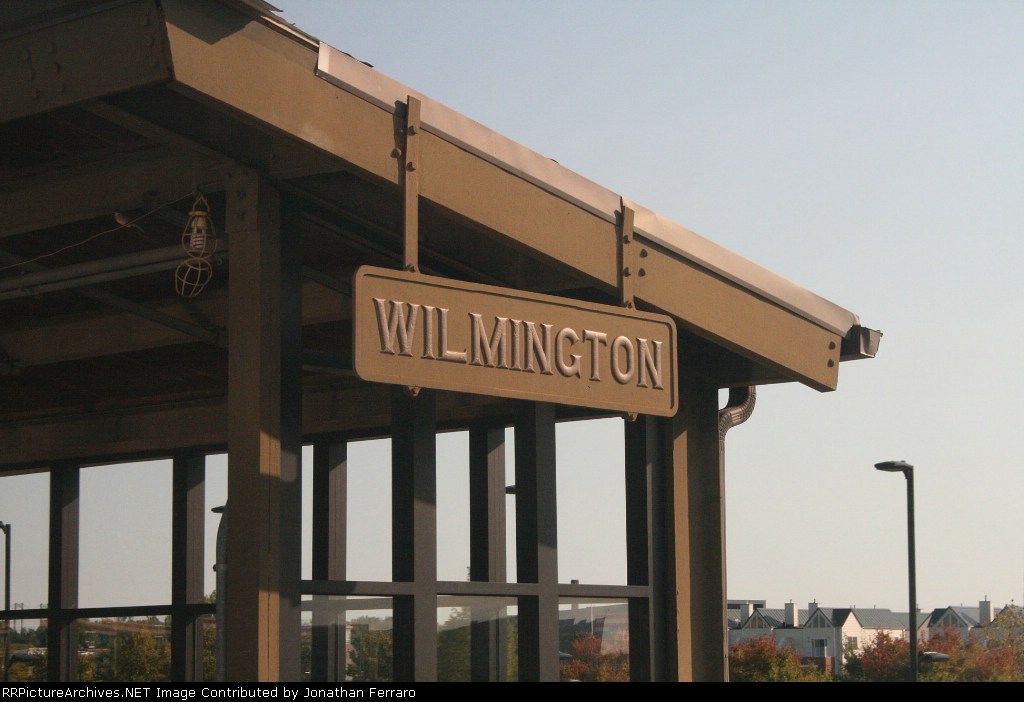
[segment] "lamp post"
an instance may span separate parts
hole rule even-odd
[[[916,602],[915,536],[914,525],[914,495],[913,466],[905,461],[887,461],[875,464],[875,468],[881,471],[892,472],[902,472],[906,480],[907,495],[908,541],[909,596],[910,616],[909,624],[910,646],[910,682],[917,682],[918,668]]]
[[[0,529],[5,533],[5,586],[4,611],[6,615],[10,614],[11,565],[11,524],[0,522]],[[4,666],[4,683],[9,682],[10,648],[10,631],[11,620],[6,618],[5,623]]]

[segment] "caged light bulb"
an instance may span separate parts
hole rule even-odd
[[[182,245],[186,253],[192,257],[210,257],[217,251],[217,241],[210,213],[210,206],[204,196],[200,195],[194,203],[187,223],[182,235]]]
[[[218,244],[208,202],[204,196],[199,195],[193,205],[181,239],[183,248],[188,257],[177,266],[175,285],[177,293],[184,297],[195,297],[203,290],[212,277],[213,271],[211,258],[217,250]]]

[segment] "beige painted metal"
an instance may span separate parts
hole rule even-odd
[[[674,415],[678,401],[676,329],[670,317],[597,304],[372,267],[359,268],[354,282],[354,364],[357,375],[364,380],[664,416]]]
[[[226,673],[228,681],[279,681],[281,661],[280,572],[280,515],[283,419],[281,409],[280,273],[280,227],[278,194],[262,187],[257,175],[240,170],[228,191],[226,231],[236,247],[230,260],[229,364],[228,435],[228,518],[226,598]]]
[[[228,440],[228,405],[225,396],[179,403],[147,406],[7,424],[0,434],[0,450],[6,466],[42,465],[59,461],[163,452],[199,446],[224,446]],[[352,386],[330,386],[306,389],[303,402],[303,431],[306,436],[335,432],[386,432],[390,424],[390,386],[360,383]],[[439,415],[447,422],[460,425],[495,418],[503,422],[512,416],[508,401],[500,398],[478,395],[443,393],[438,395]]]
[[[575,173],[554,161],[523,146],[426,96],[413,92],[422,102],[422,128],[447,142],[609,222],[616,222],[616,208],[621,201],[636,213],[636,230],[649,240],[789,310],[841,335],[860,322],[856,315],[726,249]],[[342,52],[320,43],[317,74],[342,89],[392,112],[409,88]]]
[[[253,21],[240,29],[223,7],[204,12],[198,6],[174,0],[164,3],[176,82],[181,91],[221,102],[335,155],[368,174],[400,187],[403,161],[391,155],[403,145],[395,115],[376,100],[342,90],[313,76],[309,68],[317,56],[305,46]],[[419,172],[421,197],[504,237],[554,265],[587,276],[615,293],[619,285],[618,234],[614,213],[620,199],[603,197],[612,203],[601,216],[555,189],[544,189],[512,168],[490,161],[428,129],[428,117],[436,102],[423,100]],[[688,328],[779,373],[824,391],[837,387],[840,333],[774,302],[648,238],[646,276],[637,283],[636,299],[673,316]],[[199,39],[200,30],[221,37],[214,44]],[[652,226],[637,213],[637,230]],[[405,88],[398,101],[418,94]],[[553,163],[550,168],[559,173],[570,173]],[[254,64],[262,67],[257,76],[251,69]],[[856,317],[846,313],[850,325]]]
[[[419,179],[418,175],[419,157],[420,101],[412,96],[408,96],[406,103],[405,142],[403,164],[403,241],[405,270],[413,272],[419,271]]]
[[[640,273],[637,262],[638,258],[638,246],[634,240],[634,211],[623,203],[621,207],[619,242],[620,276],[619,280],[620,298],[621,303],[625,308],[635,308],[635,281]]]
[[[680,681],[722,681],[727,679],[727,639],[724,616],[726,602],[725,569],[724,486],[719,461],[718,404],[717,389],[683,377],[681,411],[666,423],[669,428],[667,447],[672,481],[674,563],[666,566],[674,574],[676,598],[675,607],[677,674]]]
[[[131,88],[165,80],[170,77],[161,18],[155,0],[140,0],[78,18],[74,23],[60,23],[0,42],[0,123]]]
[[[93,315],[46,321],[36,326],[12,330],[0,329],[0,348],[17,361],[18,367],[24,367],[106,356],[114,349],[122,353],[192,342],[195,338],[167,326],[124,313],[98,313]],[[187,322],[200,318],[206,328],[219,331],[227,325],[228,306],[227,293],[211,291],[200,298],[188,301],[170,300],[153,306],[154,311]],[[342,294],[317,283],[308,282],[303,285],[302,323],[308,325],[347,319],[350,312]]]
[[[149,210],[161,204],[188,198],[198,186],[208,192],[219,189],[224,168],[229,162],[223,158],[216,160],[198,154],[148,150],[143,152],[116,156],[101,161],[20,180],[0,186],[0,239],[40,229],[107,215],[114,211]]]

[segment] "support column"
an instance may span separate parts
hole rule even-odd
[[[172,606],[171,629],[171,680],[180,682],[201,681],[203,676],[202,660],[203,646],[202,626],[189,606],[202,602],[204,594],[205,456],[201,454],[178,454],[173,457],[172,518]]]
[[[627,563],[627,585],[651,586],[651,598],[631,598],[628,604],[630,681],[664,680],[664,647],[658,644],[664,639],[663,618],[654,616],[654,599],[655,587],[654,556],[655,530],[654,482],[660,469],[659,420],[649,416],[642,416],[635,421],[625,423],[625,476]]]
[[[314,580],[344,581],[346,576],[347,474],[347,442],[320,441],[314,445],[313,466],[313,543],[312,576]],[[312,681],[317,682],[332,682],[345,680],[346,639],[345,611],[328,606],[323,609],[314,607],[312,641]]]
[[[558,609],[557,510],[555,468],[556,464],[554,406],[547,403],[522,403],[515,424],[515,448],[517,555],[517,581],[521,583],[538,583],[538,597],[520,597],[518,606],[519,638],[519,680],[526,682],[557,682],[559,678],[559,628]]]
[[[50,611],[48,618],[48,680],[55,682],[76,681],[78,672],[78,622],[64,614],[65,610],[78,608],[79,552],[79,469],[77,465],[61,464],[52,467],[50,474],[50,521],[48,607]]]
[[[672,552],[662,555],[675,565],[670,576],[674,582],[675,602],[677,680],[683,681],[723,681],[727,679],[727,634],[725,628],[726,589],[725,572],[724,486],[719,462],[718,395],[716,387],[686,373],[687,363],[681,363],[680,411],[666,422],[670,428],[666,444],[671,463],[671,491],[673,508],[669,517],[673,541]]]
[[[228,497],[229,510],[226,573],[226,676],[229,681],[297,680],[299,675],[301,508],[300,474],[301,444],[300,268],[297,257],[299,231],[292,229],[282,238],[280,195],[250,171],[240,171],[233,175],[228,188],[226,227],[231,243],[229,302]]]
[[[403,387],[395,386],[392,392],[392,565],[394,582],[414,582],[414,594],[394,597],[393,670],[395,682],[432,682],[437,680],[436,454],[436,397],[433,391],[423,390],[416,396],[410,396]]]
[[[506,582],[506,556],[505,429],[501,426],[478,425],[470,428],[470,463],[469,468],[470,498],[470,580],[482,582]],[[476,615],[471,625],[471,681],[503,681],[507,679],[507,628],[505,620],[505,607],[484,609],[485,618],[478,621]],[[474,608],[474,615],[480,609]]]

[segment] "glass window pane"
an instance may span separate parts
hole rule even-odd
[[[171,596],[171,545],[172,467],[170,459],[82,468],[80,474],[80,579],[79,606],[86,607],[169,604]]]
[[[313,596],[303,600],[304,619],[303,652],[304,679],[319,682],[385,682],[393,680],[393,603],[391,597],[353,597]],[[304,623],[311,620],[311,627]]]
[[[559,608],[560,627],[561,677],[562,681],[629,682],[629,645],[628,604],[624,601],[568,598],[561,598]]]
[[[518,680],[518,646],[516,622],[517,613],[516,598],[472,596],[439,596],[438,604],[438,682],[496,681],[505,682]]]
[[[11,652],[9,678],[9,682],[45,682],[47,678],[47,659],[48,631],[44,623],[37,620],[17,620],[12,623],[12,635],[10,647]]]
[[[621,585],[626,583],[625,494],[624,442],[623,419],[606,419],[558,423],[556,430],[559,581]]]
[[[208,455],[206,459],[205,482],[205,493],[204,558],[204,592],[211,600],[217,588],[216,581],[216,573],[214,566],[217,562],[217,537],[222,514],[212,510],[224,507],[227,501],[227,454]]]
[[[301,541],[301,579],[312,579],[313,489],[313,445],[307,445],[302,447],[301,458],[301,486],[302,490]]]
[[[516,528],[516,509],[515,498],[513,494],[506,493],[506,579],[511,582],[516,582],[517,553]],[[506,487],[515,485],[515,439],[513,426],[505,429],[505,483]]]
[[[465,431],[437,434],[437,459],[436,466],[437,488],[437,579],[459,581],[468,580],[470,562],[469,541],[469,434]]]
[[[348,448],[348,501],[346,538],[347,576],[349,580],[390,581],[392,577],[391,552],[391,443],[390,438],[349,442]]]
[[[79,681],[84,682],[159,682],[168,680],[170,669],[170,616],[86,619],[78,620],[79,640]]]
[[[217,629],[216,616],[211,614],[199,617],[198,623],[201,628],[202,634],[202,674],[200,679],[205,682],[211,682],[216,680],[217,659],[216,654],[216,641]]]
[[[11,591],[10,598],[12,609],[34,609],[44,607],[48,599],[49,487],[50,475],[48,471],[34,473],[0,476],[0,521],[10,525],[11,571],[10,579]],[[7,548],[4,535],[0,533],[0,574],[4,568],[3,549]]]

